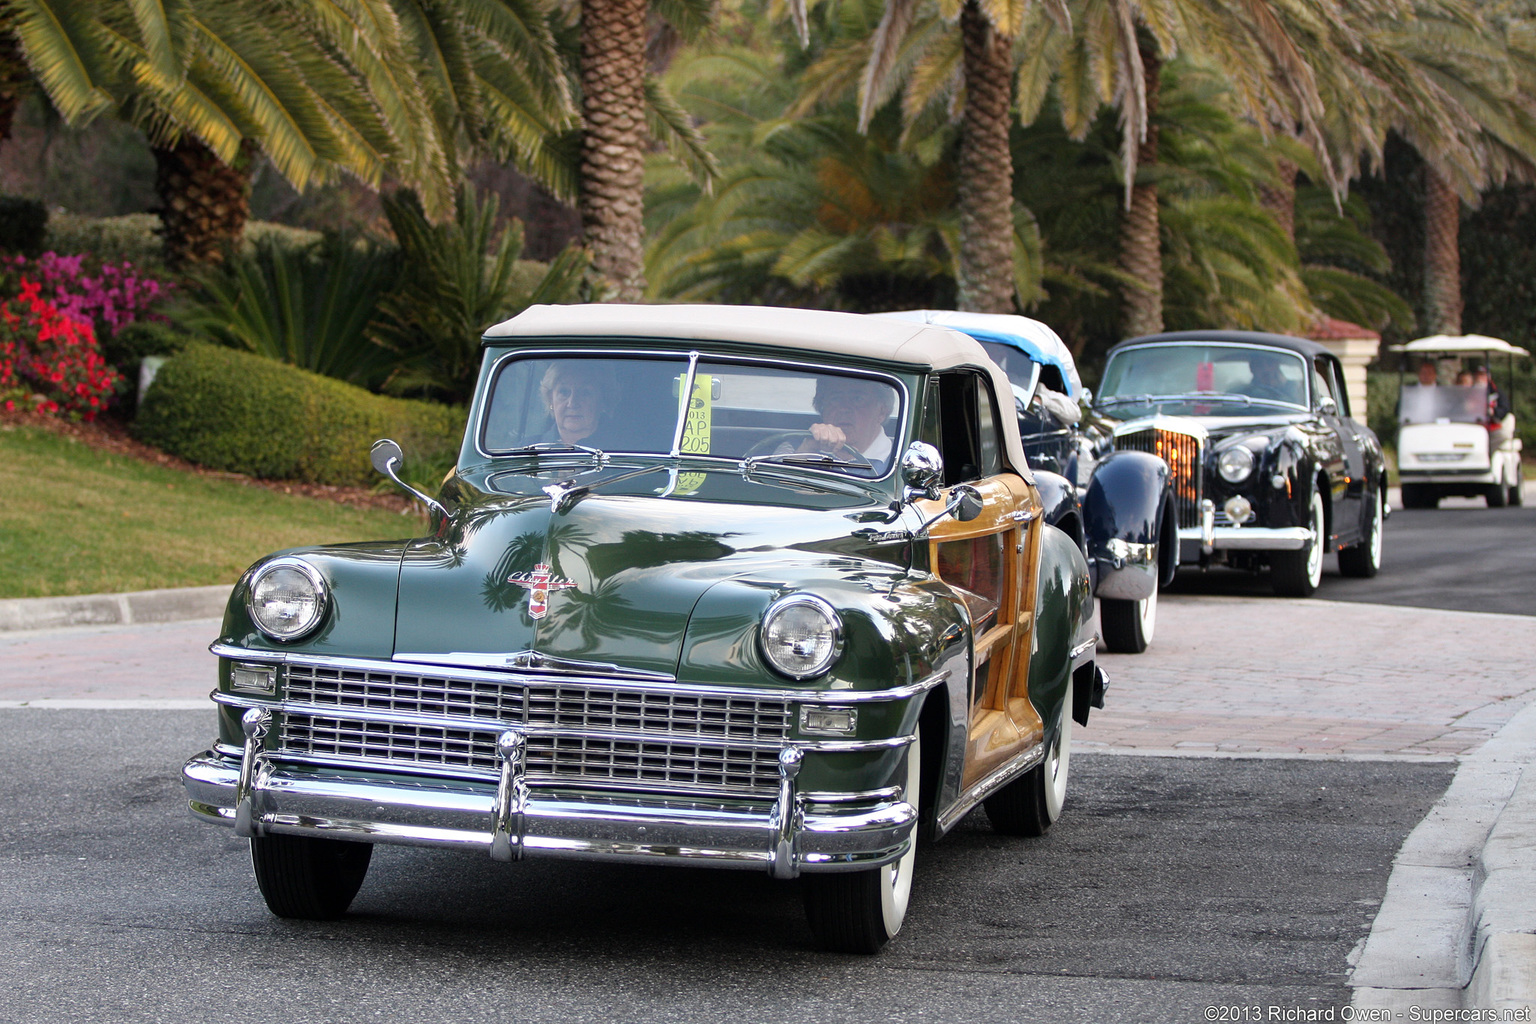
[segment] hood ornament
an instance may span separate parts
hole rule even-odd
[[[530,591],[529,614],[535,620],[543,618],[548,609],[548,599],[550,591],[577,587],[575,582],[564,577],[553,575],[549,564],[539,563],[529,573],[514,573],[507,578],[507,582]]]

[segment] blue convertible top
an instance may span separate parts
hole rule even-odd
[[[1084,389],[1070,350],[1052,329],[1040,321],[1017,315],[980,313],[940,310],[914,310],[876,314],[885,316],[944,326],[961,331],[982,342],[991,342],[1015,348],[1040,364],[1058,367],[1068,386],[1070,399],[1081,400]]]

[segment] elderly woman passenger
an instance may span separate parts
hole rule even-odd
[[[593,360],[563,360],[552,364],[545,373],[540,385],[540,396],[553,422],[553,430],[543,439],[552,442],[595,446],[593,438],[604,426],[616,403],[619,389],[612,368],[604,362]]]

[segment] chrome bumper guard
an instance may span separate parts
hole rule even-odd
[[[834,796],[798,791],[801,751],[787,746],[780,755],[780,789],[776,801],[674,799],[530,786],[525,778],[525,737],[510,729],[497,739],[502,768],[498,785],[441,779],[381,777],[376,782],[351,774],[279,765],[260,750],[271,714],[252,708],[241,719],[247,741],[239,763],[211,751],[192,757],[182,770],[191,813],[199,819],[230,826],[242,836],[289,834],[407,845],[480,848],[502,862],[537,857],[665,862],[706,862],[714,866],[766,870],[775,878],[792,878],[804,871],[858,871],[896,861],[909,849],[917,812],[898,790],[882,791],[863,801],[839,804]]]
[[[1096,584],[1095,593],[1098,597],[1125,600],[1143,600],[1151,596],[1156,589],[1158,574],[1158,544],[1130,542],[1116,538],[1109,541],[1102,552],[1095,552]]]

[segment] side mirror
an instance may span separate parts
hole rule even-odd
[[[933,445],[920,441],[912,441],[903,455],[901,463],[902,479],[905,485],[904,501],[911,501],[920,498],[935,500],[939,499],[944,470],[942,456]]]
[[[446,520],[449,514],[439,502],[405,482],[399,475],[398,469],[403,463],[403,452],[398,443],[388,438],[376,441],[370,448],[370,462],[375,469],[413,497],[438,514]]]
[[[394,479],[395,475],[395,467],[403,464],[403,453],[399,444],[391,439],[385,439],[377,440],[370,449],[370,461],[374,469],[381,474]]]
[[[1334,399],[1330,396],[1324,396],[1320,401],[1319,408],[1322,413],[1326,415],[1337,415],[1338,411],[1338,406]]]

